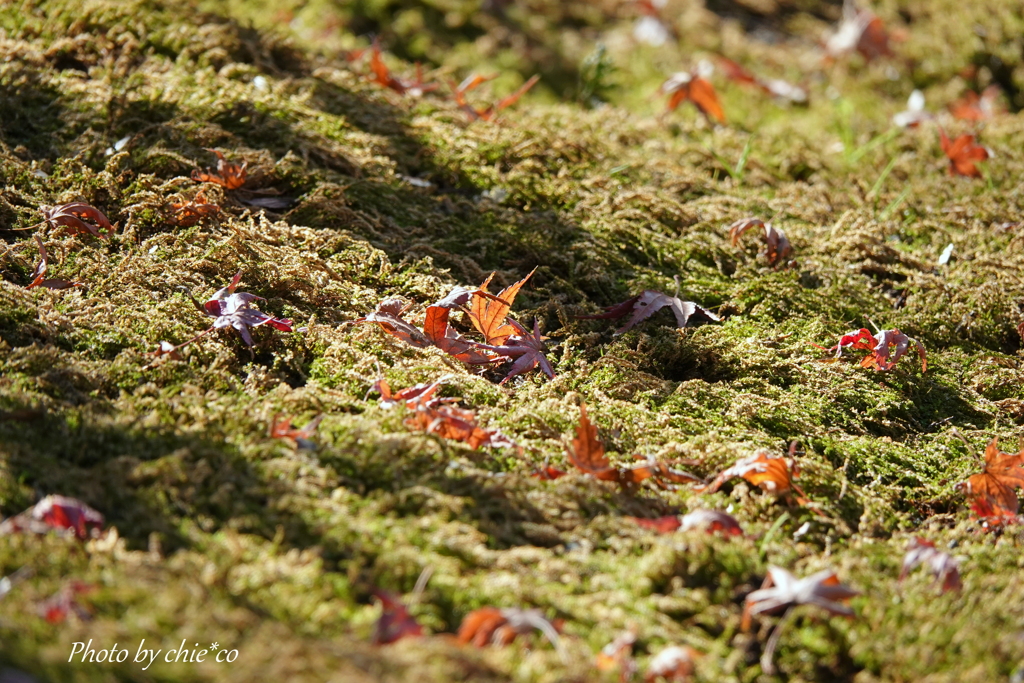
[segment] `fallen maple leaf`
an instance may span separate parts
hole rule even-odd
[[[807,89],[780,79],[765,79],[758,77],[736,62],[722,55],[718,55],[718,60],[728,78],[735,82],[753,86],[764,92],[782,100],[794,103],[805,104],[808,100]]]
[[[774,566],[768,566],[769,574],[762,588],[748,594],[745,601],[742,630],[749,630],[750,618],[759,614],[774,614],[795,606],[805,604],[815,605],[834,614],[851,616],[855,613],[851,608],[841,603],[861,593],[840,584],[834,570],[826,569],[799,580],[787,570]]]
[[[482,428],[476,422],[476,417],[473,411],[449,405],[435,405],[424,401],[405,421],[406,426],[451,440],[463,442],[475,450],[483,446],[503,448],[516,446],[513,442],[499,430]]]
[[[967,481],[957,484],[955,489],[964,492],[978,516],[994,526],[1001,526],[1015,521],[1020,507],[1016,489],[1024,486],[1024,448],[1017,454],[1002,453],[998,447],[998,439],[994,438],[987,447],[985,453],[985,467],[983,472],[971,476]]]
[[[676,483],[705,483],[699,477],[682,471],[671,469],[668,464],[647,460],[644,464],[629,468],[614,468],[605,453],[603,444],[597,437],[597,428],[589,421],[585,404],[581,404],[580,420],[577,429],[577,435],[571,446],[566,448],[569,460],[580,470],[600,480],[617,482],[622,486],[634,485],[650,478],[655,478],[656,484],[666,480]]]
[[[424,635],[422,627],[409,613],[407,609],[396,596],[386,591],[376,590],[372,595],[380,602],[382,610],[381,615],[376,624],[372,642],[377,645],[393,643],[405,637],[416,637]]]
[[[472,74],[457,86],[451,81],[450,85],[456,102],[459,107],[468,117],[470,121],[482,120],[491,122],[495,121],[499,112],[515,103],[540,80],[540,75],[534,75],[517,90],[494,104],[482,109],[478,109],[468,103],[465,97],[466,93],[474,89],[482,83],[497,77]]]
[[[218,215],[221,210],[217,204],[206,203],[204,192],[199,192],[194,199],[182,202],[174,203],[170,205],[174,213],[173,221],[177,225],[183,227],[190,227],[198,224],[201,220]]]
[[[426,309],[423,332],[430,342],[446,353],[467,364],[485,364],[500,361],[498,357],[482,353],[478,349],[480,345],[464,338],[448,325],[451,308],[461,307],[478,293],[484,298],[491,296],[485,292],[456,287],[451,293]]]
[[[529,475],[532,477],[546,481],[552,481],[567,475],[567,473],[550,465],[545,465]]]
[[[68,532],[78,538],[83,540],[99,532],[102,528],[104,521],[103,515],[79,500],[61,495],[52,494],[45,497],[29,509],[0,523],[0,535],[21,532],[43,534],[53,530]]]
[[[777,496],[786,496],[795,493],[797,502],[805,506],[809,502],[801,488],[793,482],[789,460],[782,456],[772,454],[766,450],[758,450],[753,454],[738,461],[732,466],[723,471],[708,485],[697,489],[701,493],[714,493],[727,481],[733,478],[740,477],[764,491]]]
[[[381,394],[380,402],[381,406],[388,409],[404,402],[409,410],[416,410],[420,404],[436,400],[440,403],[455,402],[457,398],[442,398],[436,399],[432,397],[444,381],[450,378],[449,374],[432,383],[428,384],[421,383],[398,391],[392,391],[386,379],[380,378],[373,385],[372,390]]]
[[[901,357],[912,348],[916,351],[921,361],[922,372],[927,371],[927,356],[922,344],[902,333],[897,329],[880,331],[873,336],[868,329],[862,328],[842,336],[837,345],[827,348],[814,344],[819,348],[836,354],[831,360],[840,358],[844,349],[866,350],[871,352],[861,360],[861,367],[872,368],[878,371],[890,371]]]
[[[957,175],[976,178],[983,178],[982,174],[976,163],[995,156],[989,148],[975,144],[975,136],[970,134],[963,134],[951,142],[944,129],[939,128],[941,146],[943,151],[950,160],[950,164],[947,170],[950,176]]]
[[[459,400],[454,398],[442,398],[435,395],[442,380],[426,385],[419,385],[393,393],[385,379],[379,379],[373,387],[381,393],[381,402],[383,406],[390,407],[403,401],[411,414],[404,420],[407,427],[439,436],[448,439],[467,443],[473,450],[485,446],[502,448],[507,447],[514,447],[515,443],[497,429],[484,429],[477,424],[475,415],[472,411],[451,405],[446,405]]]
[[[406,81],[398,78],[391,74],[382,57],[379,41],[375,39],[371,47],[370,67],[372,74],[371,81],[400,94],[407,94],[414,97],[419,97],[440,87],[435,83],[427,83],[423,81],[422,67],[417,61],[416,65],[416,80]]]
[[[56,594],[39,604],[38,613],[48,622],[52,624],[64,623],[69,613],[74,613],[82,622],[92,619],[91,612],[78,602],[78,596],[91,592],[97,587],[77,580],[73,580],[60,589]]]
[[[215,320],[210,330],[231,327],[237,331],[248,347],[254,344],[248,329],[266,324],[280,331],[292,332],[292,320],[275,318],[251,307],[251,303],[264,298],[252,294],[234,291],[243,272],[239,271],[228,286],[219,290],[209,299],[201,305],[195,299],[191,300],[199,310]]]
[[[700,654],[688,646],[670,646],[663,649],[649,661],[644,677],[645,683],[652,683],[660,678],[671,683],[684,683],[688,681],[694,670],[694,660],[700,657]]]
[[[632,520],[636,522],[639,526],[652,530],[660,534],[673,533],[681,527],[681,520],[679,515],[669,515],[651,519],[633,517]]]
[[[527,372],[539,366],[548,377],[553,379],[556,375],[545,355],[547,349],[539,329],[539,323],[535,318],[533,333],[529,332],[516,321],[509,317],[508,322],[517,333],[507,338],[504,344],[495,346],[473,343],[476,347],[490,351],[500,358],[505,358],[514,361],[509,373],[498,385],[503,385],[517,375]]]
[[[526,277],[504,289],[494,298],[484,296],[493,277],[494,272],[483,282],[473,296],[469,310],[468,317],[475,328],[484,336],[486,345],[501,345],[512,335],[518,331],[511,325],[506,323],[505,319],[519,291],[534,273],[534,268]]]
[[[854,616],[853,609],[842,603],[861,593],[848,587],[841,585],[834,571],[829,569],[823,570],[799,580],[789,571],[770,565],[763,587],[747,595],[740,626],[743,631],[749,630],[752,616],[760,614],[774,614],[785,610],[788,616],[791,607],[807,604],[817,606],[833,614],[848,616]],[[763,672],[769,675],[774,674],[773,655],[785,621],[785,617],[775,628],[762,655],[761,662]]]
[[[1001,111],[996,105],[1001,91],[999,85],[993,84],[984,89],[980,95],[973,91],[966,92],[963,97],[949,104],[948,108],[953,117],[958,119],[976,122],[984,121],[991,118]]]
[[[315,417],[302,428],[292,427],[292,418],[288,417],[278,420],[275,415],[270,432],[270,437],[286,440],[296,447],[309,450],[315,448],[315,444],[310,440],[324,416],[320,414]]]
[[[621,633],[614,639],[602,648],[595,658],[595,667],[602,672],[618,670],[620,683],[626,683],[632,679],[638,667],[632,657],[632,651],[637,638],[637,629],[634,627]]]
[[[240,188],[245,184],[247,176],[247,162],[240,166],[226,161],[223,153],[214,149],[206,149],[216,155],[218,160],[216,170],[208,168],[204,170],[196,169],[191,172],[191,179],[198,182],[206,182],[222,186],[228,190],[234,190]]]
[[[567,449],[567,454],[570,462],[580,470],[600,480],[611,481],[619,481],[618,470],[611,466],[610,461],[605,454],[603,443],[598,439],[596,426],[591,423],[587,415],[585,403],[580,405],[580,419],[577,428],[577,436],[572,442],[572,447]]]
[[[970,508],[975,515],[982,523],[982,527],[987,531],[994,531],[1006,526],[1020,523],[1024,520],[1020,515],[1012,514],[1006,510],[996,508],[991,500],[983,497],[973,499],[970,504]]]
[[[654,530],[659,533],[670,533],[678,530],[683,532],[695,529],[702,529],[709,533],[715,533],[720,532],[726,535],[744,535],[737,520],[732,516],[723,512],[711,510],[698,509],[687,514],[667,516],[651,519],[633,518],[640,526]]]
[[[111,236],[116,231],[105,215],[98,209],[83,202],[75,202],[52,207],[45,206],[39,207],[45,223],[68,228],[75,234],[88,234],[101,238],[106,238],[110,235],[102,234],[101,229],[108,231]],[[86,222],[88,220],[93,223]]]
[[[383,331],[406,343],[419,348],[430,347],[433,343],[427,336],[416,327],[402,318],[403,313],[408,307],[403,305],[402,299],[392,298],[384,301],[379,304],[376,311],[368,314],[354,321],[355,324],[370,323],[377,323]]]
[[[720,322],[721,318],[693,302],[683,301],[678,296],[670,297],[664,293],[653,290],[644,290],[641,294],[618,304],[606,307],[605,313],[593,315],[575,316],[581,319],[617,319],[632,314],[625,325],[615,331],[614,335],[621,335],[662,308],[670,307],[676,319],[677,327],[681,328],[686,327],[690,319],[695,316],[713,322]]]
[[[961,590],[962,586],[958,566],[958,561],[950,555],[936,549],[934,543],[919,537],[913,537],[908,545],[903,561],[899,581],[903,581],[910,571],[920,565],[926,565],[941,585],[942,592]]]
[[[724,124],[726,120],[723,108],[711,83],[701,75],[701,68],[688,72],[679,72],[674,74],[660,86],[659,92],[668,96],[667,111],[675,111],[683,102],[690,101],[709,120],[713,120]]]
[[[40,254],[40,261],[32,275],[32,280],[30,284],[26,285],[26,289],[41,287],[58,290],[66,289],[76,287],[84,287],[84,284],[60,279],[46,279],[45,276],[48,270],[48,255],[42,239],[37,234],[33,236],[38,246]]]
[[[890,35],[880,18],[869,11],[858,7],[855,0],[845,0],[843,7],[843,16],[835,31],[826,39],[825,51],[828,58],[833,59],[856,51],[868,62],[879,57],[895,55],[890,46]]]
[[[513,642],[518,635],[526,635],[538,629],[558,651],[563,652],[559,635],[561,621],[552,622],[545,618],[539,609],[529,609],[484,607],[470,612],[462,619],[457,636],[457,641],[462,644],[471,644],[477,647],[483,647],[489,644],[504,646]]]
[[[766,247],[764,254],[770,266],[775,266],[792,254],[792,246],[782,230],[774,227],[771,222],[766,223],[759,219],[753,217],[738,220],[729,226],[730,243],[734,246],[738,246],[740,239],[744,232],[753,227],[763,228],[764,232]]]

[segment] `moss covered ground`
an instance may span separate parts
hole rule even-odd
[[[109,532],[97,540],[21,535],[0,538],[0,574],[35,569],[0,600],[0,663],[47,681],[616,681],[593,668],[594,651],[635,625],[640,666],[665,645],[688,645],[701,652],[696,681],[1020,681],[1024,671],[1024,567],[1019,530],[985,533],[954,486],[979,470],[985,445],[995,436],[1013,451],[1024,431],[1022,188],[1024,14],[1005,1],[885,0],[872,8],[902,37],[892,59],[822,61],[817,41],[841,13],[832,2],[669,0],[679,38],[656,49],[633,41],[634,8],[617,2],[419,0],[283,3],[157,0],[57,0],[0,4],[0,411],[41,410],[37,420],[0,420],[0,512],[12,516],[51,492],[79,498],[106,515]],[[501,370],[476,371],[433,349],[413,348],[354,320],[395,295],[411,303],[411,320],[455,285],[510,284],[537,268],[512,311],[524,323],[540,320],[557,378],[531,373],[500,387]],[[707,478],[761,447],[780,454],[796,439],[800,484],[820,514],[738,482],[709,495],[643,486],[631,492],[577,473],[549,482],[529,476],[544,463],[571,470],[564,453],[584,401],[614,462],[628,464],[634,454],[694,460],[692,471]],[[804,575],[830,566],[860,594],[851,620],[800,607],[779,641],[774,677],[758,665],[774,618],[739,629],[744,596],[759,586],[770,564]],[[473,69],[502,75],[479,89],[479,101],[510,92],[536,71],[542,82],[496,123],[471,123],[442,92],[413,99],[378,87],[344,55],[380,34],[391,68],[404,75],[421,59],[433,77],[460,80]],[[667,116],[656,90],[666,76],[718,51],[763,74],[807,84],[811,104],[788,107],[715,76],[729,123],[711,127],[689,105]],[[1007,112],[979,125],[941,119],[951,134],[975,131],[995,153],[979,179],[949,177],[934,123],[900,131],[889,120],[919,87],[932,110],[990,82],[1001,85]],[[396,388],[447,377],[443,390],[522,447],[478,450],[405,428],[402,409],[384,410],[369,389],[382,375]],[[183,349],[181,361],[148,357],[161,339],[181,343],[208,325],[187,298],[210,296],[238,272],[265,312],[295,320],[304,331],[256,330],[253,353],[228,330]],[[466,649],[447,638],[468,611],[484,606],[537,608],[564,621],[565,659],[538,637],[504,648]],[[249,187],[295,198],[288,210],[262,211],[211,185],[204,192],[224,213],[189,228],[174,226],[172,205],[197,194],[189,171],[212,163],[211,147],[249,168]],[[908,357],[887,373],[821,359],[842,333],[872,325],[903,330],[928,349],[928,372]],[[717,312],[725,321],[679,331],[664,312],[620,337],[608,321],[577,319],[647,289],[674,292]],[[234,663],[69,664],[73,642],[136,648],[142,639],[158,649],[213,642],[239,652]],[[925,571],[896,583],[905,546],[917,534],[960,558],[964,590],[941,595]],[[659,535],[630,520],[702,508],[731,509],[748,534],[731,540],[697,531]],[[37,226],[40,206],[79,200],[99,207],[119,228],[108,241]],[[401,594],[429,636],[372,646],[377,587]],[[731,247],[725,226],[750,214],[773,219],[794,244],[791,267],[769,268],[752,233]],[[53,625],[38,616],[38,605],[74,578],[97,586],[81,599],[91,616]],[[315,450],[297,449],[267,433],[278,413],[304,421],[323,413]],[[44,237],[52,276],[87,284],[72,290],[26,289],[39,256],[32,234]]]

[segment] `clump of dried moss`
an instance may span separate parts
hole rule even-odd
[[[12,515],[49,492],[79,497],[104,513],[116,533],[84,544],[54,537],[7,537],[0,546],[0,574],[30,565],[36,573],[0,601],[0,662],[47,680],[596,680],[591,654],[627,626],[638,625],[641,661],[667,643],[701,650],[699,681],[765,681],[757,662],[769,630],[740,633],[742,600],[774,563],[803,575],[829,565],[862,593],[851,621],[800,613],[778,650],[779,680],[993,681],[1020,670],[1023,609],[1019,536],[982,534],[953,485],[978,469],[980,452],[993,435],[1013,444],[1024,419],[1021,344],[1024,251],[1019,222],[1022,133],[1016,113],[986,123],[981,140],[996,151],[981,182],[947,177],[934,127],[890,133],[889,117],[921,86],[935,109],[967,87],[1001,83],[1012,110],[1021,106],[1020,15],[1000,3],[880,3],[878,13],[907,32],[897,61],[864,65],[858,58],[820,70],[811,45],[837,8],[784,2],[764,16],[749,3],[673,3],[684,48],[631,48],[631,13],[602,3],[355,3],[320,35],[309,28],[317,3],[293,8],[291,37],[270,28],[284,17],[259,4],[57,0],[0,7],[0,93],[6,105],[0,131],[0,410],[40,409],[37,421],[0,421],[0,511]],[[528,376],[502,388],[438,352],[406,347],[368,326],[347,325],[391,295],[412,302],[411,318],[455,284],[512,283],[539,267],[515,306],[519,320],[540,319],[559,377]],[[694,459],[698,474],[710,475],[755,450],[801,442],[799,482],[823,514],[788,506],[741,483],[706,497],[685,489],[625,491],[575,474],[550,483],[528,476],[543,462],[566,466],[563,445],[584,399],[615,462],[640,454]],[[461,78],[472,65],[501,67],[500,94],[540,69],[543,85],[496,125],[472,124],[443,96],[412,100],[377,88],[335,52],[367,42],[357,32],[382,30],[392,51]],[[406,594],[412,612],[430,633],[452,632],[467,612],[483,605],[535,607],[566,621],[567,662],[546,646],[473,651],[436,636],[372,648],[375,586]],[[718,50],[794,81],[813,70],[809,108],[781,108],[733,85],[720,88],[731,126],[712,130],[690,111],[659,118],[649,97],[666,73],[690,66],[695,50]],[[523,453],[478,451],[405,430],[400,410],[384,410],[367,393],[377,376],[399,388],[449,374],[444,391],[519,442]],[[184,341],[207,324],[188,302],[224,286],[238,269],[265,311],[307,329],[290,334],[258,329],[253,355],[227,332],[183,349],[183,361],[147,357],[159,340]],[[209,147],[249,165],[251,186],[295,199],[289,210],[261,213],[214,187],[206,192],[224,215],[189,228],[174,227],[170,205],[196,193],[188,171],[209,164]],[[62,292],[24,289],[38,257],[27,227],[39,221],[39,205],[91,202],[120,227],[109,241],[42,231],[56,272],[89,288]],[[659,316],[619,338],[607,322],[576,319],[647,288],[674,290],[721,313],[725,322],[681,331]],[[873,324],[908,332],[929,350],[928,373],[906,360],[888,374],[818,360],[842,332]],[[91,638],[98,644],[212,642],[240,651],[236,663],[138,666],[67,663],[72,643]],[[937,596],[924,574],[895,583],[910,535],[923,534],[962,557],[963,593]],[[657,537],[626,518],[729,505],[751,535],[733,541],[694,533]],[[753,240],[732,248],[724,226],[748,214],[774,219],[796,247],[792,267],[769,269]],[[94,584],[92,619],[53,626],[36,616],[36,606],[72,577]],[[296,450],[267,436],[274,415],[325,415],[314,451]],[[615,86],[594,89],[613,104],[575,103],[581,64],[604,43]],[[426,568],[433,573],[423,592],[408,596]]]

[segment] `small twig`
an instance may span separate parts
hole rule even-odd
[[[198,341],[198,340],[216,329],[213,325],[207,329],[199,333],[192,338],[182,343],[175,346],[174,349],[175,350],[179,349],[191,343]]]
[[[970,449],[972,446],[970,442],[958,431],[956,427],[950,428],[950,433],[958,438]]]

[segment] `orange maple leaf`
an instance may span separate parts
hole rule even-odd
[[[669,78],[661,87],[661,92],[669,95],[668,110],[673,111],[686,101],[692,102],[705,117],[724,124],[726,120],[723,108],[711,83],[707,80],[694,72],[680,72]]]
[[[970,134],[964,134],[951,141],[944,130],[939,128],[941,148],[950,161],[948,172],[949,176],[958,175],[977,178],[982,178],[981,170],[976,166],[976,162],[983,161],[993,156],[992,152],[986,147],[975,144],[975,136]]]
[[[985,467],[983,472],[973,475],[965,482],[956,485],[956,489],[965,493],[979,518],[996,520],[1000,526],[1018,515],[1019,505],[1016,489],[1024,486],[1024,450],[1017,454],[1002,453],[998,447],[998,439],[994,438],[985,450]]]
[[[771,454],[768,450],[760,450],[749,456],[739,460],[732,466],[721,472],[709,485],[696,489],[703,493],[714,493],[729,479],[740,477],[764,491],[779,496],[789,496],[795,492],[795,501],[803,506],[810,502],[800,487],[794,483],[789,460],[785,457]],[[795,452],[795,441],[790,447],[790,456]]]
[[[227,162],[223,154],[219,150],[207,149],[216,155],[218,159],[216,170],[210,169],[201,170],[197,169],[193,170],[191,174],[192,181],[207,182],[219,185],[228,190],[235,190],[245,185],[247,174],[247,162],[240,165]]]
[[[474,327],[484,336],[487,344],[494,345],[503,345],[510,336],[517,333],[516,329],[504,321],[519,291],[535,272],[536,268],[525,277],[504,289],[493,299],[479,293],[485,293],[494,275],[494,272],[479,286],[478,293],[473,298],[469,310],[469,318]]]
[[[598,439],[596,426],[592,424],[587,416],[585,404],[581,404],[581,413],[576,436],[567,452],[569,460],[580,470],[600,480],[616,482],[623,486],[638,484],[647,479],[654,478],[655,483],[663,487],[665,480],[675,483],[704,483],[698,476],[670,468],[668,463],[650,460],[631,468],[617,468],[612,466],[605,452],[602,442]]]

